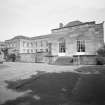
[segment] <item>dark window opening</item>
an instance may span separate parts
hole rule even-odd
[[[59,42],[59,52],[61,53],[65,53],[66,51],[65,39],[61,39]]]
[[[85,41],[83,39],[82,41],[78,40],[77,41],[77,52],[85,52]]]

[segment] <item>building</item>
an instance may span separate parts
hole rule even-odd
[[[6,47],[5,42],[0,42],[0,63],[3,62],[4,56],[4,52],[3,51],[5,48]]]
[[[25,60],[25,57],[24,60],[22,55],[26,55],[24,56],[31,54],[33,49],[33,46],[30,46],[33,44],[31,38],[23,36],[17,36],[13,38],[9,40],[7,40],[5,41],[6,45],[6,46],[8,49],[9,56],[11,54],[15,54],[16,56],[16,60],[19,61],[26,62],[24,61],[28,62],[26,61],[30,59]],[[30,61],[31,63],[31,60]]]
[[[95,64],[95,60],[96,52],[104,43],[104,36],[103,27],[103,23],[97,24],[96,25],[95,21],[89,22],[85,22],[85,23],[78,21],[72,21],[65,25],[64,25],[61,23],[60,22],[59,28],[53,29],[51,30],[51,34],[47,35],[40,36],[34,37],[28,38],[30,37],[21,36],[17,36],[12,39],[8,40],[5,41],[10,49],[14,49],[19,52],[18,53],[20,57],[20,59],[18,60],[25,62],[40,62],[54,64]]]
[[[0,49],[4,49],[6,47],[5,42],[0,42]]]

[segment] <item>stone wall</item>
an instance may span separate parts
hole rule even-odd
[[[79,25],[74,27],[61,28],[59,31],[59,29],[52,32],[52,34],[46,36],[36,37],[35,39],[31,39],[27,38],[18,40],[18,44],[17,48],[19,49],[20,57],[20,61],[27,62],[43,62],[45,63],[54,62],[55,59],[60,56],[67,56],[72,57],[76,55],[76,56],[81,55],[89,55],[89,60],[91,59],[90,55],[96,55],[96,51],[102,46],[103,46],[104,42],[103,25],[103,23],[99,24],[96,24],[93,22],[89,23],[87,23],[83,25]],[[85,41],[85,52],[82,53],[78,52],[77,51],[77,40],[81,40]],[[64,38],[65,40],[66,48],[66,52],[64,53],[60,53],[59,50],[59,40],[60,38]],[[52,57],[45,57],[46,54],[49,49],[48,44],[49,46],[49,42],[51,46],[50,47]],[[33,46],[28,46],[30,47],[24,46],[23,48],[23,42],[25,41],[27,45],[27,43],[33,43]],[[87,62],[88,57],[84,57],[85,61]],[[11,41],[13,41],[12,39]],[[21,48],[18,48],[19,47]]]
[[[57,34],[55,34],[55,40],[53,37],[52,42],[52,54],[55,55],[59,55],[59,38],[64,38],[65,38],[66,44],[66,49],[65,56],[72,56],[77,54],[77,40],[85,40],[85,42],[86,52],[83,54],[90,55],[96,54],[96,52],[102,45],[103,47],[104,42],[103,29],[103,28],[102,24],[96,25],[91,24],[93,25],[88,26],[90,25],[86,26],[85,24],[84,28],[82,25],[82,28],[75,29],[75,30],[71,32],[69,31],[67,32],[66,30],[65,34],[63,31],[63,36],[61,36],[59,37],[59,33]]]
[[[102,45],[103,47],[104,41],[103,27],[103,23],[99,24],[94,24],[86,25],[76,29],[72,29],[74,30],[72,32],[70,28],[70,31],[68,30],[62,32],[61,30],[60,32],[58,31],[56,35],[55,33],[55,40],[53,37],[52,42],[52,55],[57,55],[57,56],[61,55],[59,53],[59,39],[61,38],[65,38],[66,44],[66,50],[65,54],[62,55],[67,56],[72,56],[70,57],[77,55],[75,56],[81,55],[80,59],[81,63],[80,61],[81,64],[96,64],[95,58],[96,54],[96,52]],[[77,50],[77,40],[85,40],[85,52],[83,53],[78,53]],[[76,60],[77,59],[75,63],[75,64],[78,63],[76,64],[80,63],[78,62],[77,56]],[[59,37],[60,34],[64,34],[63,35]]]
[[[29,54],[23,53],[21,54],[20,55],[20,61],[23,62],[35,62],[35,54]]]
[[[80,64],[83,65],[92,65],[96,64],[96,56],[94,55],[82,55],[80,56],[74,56],[73,59],[73,64],[80,65]]]
[[[45,57],[46,53],[42,52],[38,52],[40,53],[35,53],[35,63],[46,63],[47,62]]]

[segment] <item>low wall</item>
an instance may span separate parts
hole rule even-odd
[[[20,54],[19,60],[20,59],[19,61],[24,62],[26,62],[33,63],[31,62],[36,63],[42,63],[55,64],[55,61],[58,60],[56,59],[60,57],[56,56],[48,57],[44,56],[47,54],[45,53],[41,53],[31,54],[27,53],[29,54],[22,53],[24,54]],[[76,56],[77,55],[73,56],[73,59],[72,64],[87,65],[92,65],[96,64],[96,55],[86,55]],[[65,61],[62,59],[65,63],[66,62],[66,58],[68,62],[68,57],[65,57]],[[70,61],[69,63],[71,64]]]
[[[20,55],[20,61],[23,62],[31,62],[29,63],[35,62],[35,54],[27,54],[23,53],[21,54]]]
[[[30,54],[32,53],[25,54],[27,53],[23,53],[18,56],[20,56],[19,60],[20,59],[19,61],[24,62],[28,62],[33,63],[31,62],[36,63],[47,63],[47,61],[46,56],[45,58],[46,53],[38,53]]]
[[[88,65],[92,65],[96,64],[96,55],[82,55],[80,56],[74,56],[73,59],[73,63],[76,64]]]

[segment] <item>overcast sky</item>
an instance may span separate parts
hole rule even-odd
[[[56,28],[58,27],[60,22],[62,22],[65,24],[71,21],[78,20],[85,22],[90,21],[94,21],[100,22],[105,21],[105,0],[0,0],[0,39],[1,41],[9,39],[17,35],[23,35],[33,37],[31,36],[44,35],[49,34],[51,29]]]

